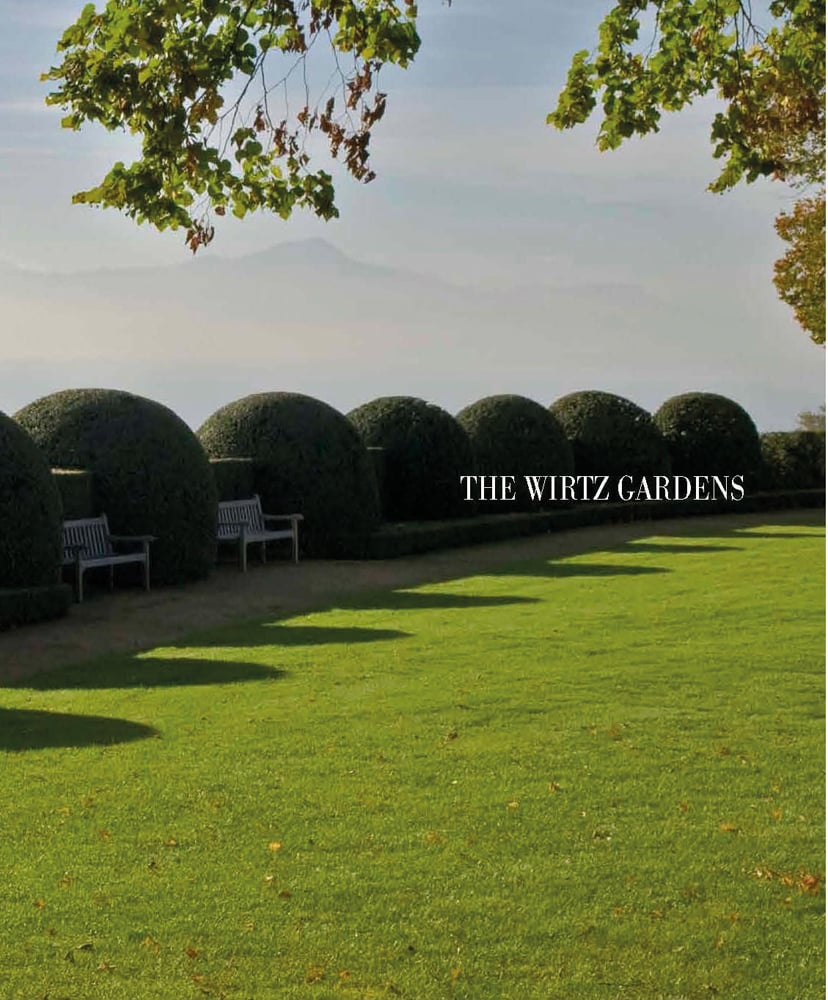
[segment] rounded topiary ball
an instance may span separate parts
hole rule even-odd
[[[753,420],[741,406],[727,397],[708,392],[691,392],[669,398],[655,413],[654,420],[667,442],[675,474],[688,476],[703,475],[731,476],[744,475],[749,481],[757,476],[761,467],[761,452],[759,435]]]
[[[0,412],[0,589],[55,584],[61,561],[61,528],[62,514],[60,497],[45,456],[32,439],[13,419]]]
[[[550,410],[560,423],[572,447],[576,475],[607,475],[613,479],[627,475],[635,477],[661,475],[670,473],[670,461],[667,447],[650,413],[624,397],[601,391],[579,391],[561,397],[550,406]]]
[[[206,420],[197,433],[210,458],[251,458],[254,462],[254,481],[266,513],[303,513],[304,519],[299,536],[305,554],[321,556],[348,554],[379,522],[379,500],[373,464],[355,429],[342,414],[328,404],[299,393],[271,392],[250,395],[224,406]]]
[[[482,475],[515,475],[515,500],[491,504],[499,509],[528,510],[538,506],[531,499],[524,477],[528,475],[572,475],[574,468],[572,449],[562,427],[551,411],[531,399],[518,395],[492,395],[471,404],[459,412],[456,419],[468,435],[472,448],[476,473]]]
[[[106,513],[112,534],[157,536],[150,549],[152,580],[157,583],[179,583],[207,576],[215,559],[216,493],[214,479],[206,455],[194,434],[176,414],[157,402],[119,390],[81,389],[61,391],[37,400],[18,412],[14,417],[42,449],[53,466],[87,469],[93,473],[94,502],[98,513]]]
[[[383,448],[383,516],[392,521],[447,519],[474,513],[466,501],[459,476],[472,474],[473,462],[470,442],[465,432],[451,415],[439,407],[414,397],[395,396],[378,398],[351,411],[347,417],[359,433],[365,446]]]

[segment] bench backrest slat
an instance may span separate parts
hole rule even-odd
[[[81,554],[82,558],[91,558],[113,554],[107,518],[105,514],[97,518],[80,519],[64,521],[62,536],[64,562],[70,562],[74,560],[74,553],[71,546],[84,546],[84,550]]]
[[[265,527],[259,495],[255,495],[250,499],[219,502],[217,514],[217,533],[219,538],[226,537],[237,537],[240,532],[239,522],[245,522],[252,531],[263,531]]]

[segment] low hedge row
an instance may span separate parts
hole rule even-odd
[[[63,583],[30,587],[0,589],[0,631],[45,620],[61,617],[66,614],[72,601],[72,590],[70,586]]]
[[[595,525],[732,513],[754,513],[773,510],[801,508],[819,508],[825,506],[825,488],[755,493],[739,501],[635,501],[627,503],[585,503],[561,510],[525,513],[482,515],[477,518],[436,522],[383,525],[369,538],[366,546],[356,557],[375,560],[398,558],[441,549],[494,542],[520,537],[568,530]]]

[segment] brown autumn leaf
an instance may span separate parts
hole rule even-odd
[[[507,808],[513,811],[519,809],[519,800],[515,799],[507,802]]]
[[[686,814],[689,810],[689,804],[685,801],[681,801],[678,805],[679,811]]]
[[[802,872],[798,884],[801,891],[809,894],[816,895],[819,893],[823,880],[820,876]]]
[[[735,824],[728,822],[723,822],[719,824],[719,830],[723,832],[735,834],[739,832],[739,827]]]
[[[200,953],[198,949],[191,947],[185,948],[185,953],[188,958],[192,960],[196,958]]]
[[[781,820],[784,811],[780,808],[773,809],[771,814],[773,819],[777,821]]]
[[[111,832],[107,829],[103,829],[99,831],[100,840],[107,841],[111,840]]]
[[[548,784],[548,790],[553,793],[560,791],[562,787],[558,783],[554,781],[550,781]]]
[[[306,977],[306,983],[313,983],[320,982],[325,976],[325,968],[322,966],[314,965],[309,968]]]
[[[279,841],[273,841],[268,844],[268,850],[272,852],[276,852],[282,849],[283,844]]]
[[[278,896],[283,899],[288,899],[292,898],[292,892],[288,889],[283,889],[279,891]]]
[[[46,905],[44,899],[39,898],[34,901],[34,906],[38,909],[43,909]]]

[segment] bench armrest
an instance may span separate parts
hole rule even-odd
[[[301,521],[305,519],[302,514],[294,513],[296,514],[263,514],[263,520],[265,521],[280,520]]]

